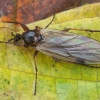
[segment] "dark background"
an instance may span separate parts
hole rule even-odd
[[[87,4],[95,3],[100,2],[100,0],[7,0],[3,1],[5,0],[0,0],[0,16],[1,16],[3,21],[16,21],[25,23],[29,23],[35,21],[46,18],[50,16],[59,12],[73,8]]]

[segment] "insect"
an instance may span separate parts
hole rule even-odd
[[[22,27],[24,31],[22,34],[18,34],[18,32],[15,36],[12,32],[11,34],[12,34],[14,38],[11,39],[6,42],[2,41],[0,41],[2,43],[6,43],[10,44],[13,39],[13,44],[18,45],[20,45],[17,43],[21,41],[21,39],[24,43],[23,47],[24,46],[27,47],[29,46],[34,47],[35,51],[36,50],[34,54],[34,61],[36,74],[35,81],[35,88],[34,95],[36,95],[36,91],[37,77],[37,67],[35,59],[38,52],[41,52],[48,55],[52,57],[56,60],[59,59],[75,63],[92,67],[100,67],[100,42],[97,41],[87,37],[80,35],[68,32],[70,30],[78,30],[83,31],[96,32],[100,32],[100,30],[96,30],[82,29],[77,29],[67,28],[69,29],[58,31],[60,30],[46,29],[50,24],[51,24],[54,19],[54,16],[52,20],[45,28],[41,28],[37,26],[36,27],[35,29],[31,30],[24,24],[17,22],[8,22],[11,23],[20,24]]]

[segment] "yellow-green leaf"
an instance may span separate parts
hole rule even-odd
[[[0,47],[0,84],[1,82],[0,89],[0,100],[99,100],[100,94],[100,69],[94,68],[90,68],[86,66],[75,64],[68,62],[61,61],[56,63],[52,58],[42,53],[39,53],[36,58],[36,61],[38,69],[38,74],[37,87],[36,96],[33,95],[34,89],[34,81],[35,75],[33,57],[34,52],[34,48],[28,47],[30,48],[25,48],[21,46],[17,46],[12,44],[2,44],[1,42]],[[94,4],[88,5],[60,13],[55,15],[55,18],[53,22],[49,27],[49,28],[54,29],[63,30],[67,28],[80,28],[96,30],[100,30],[100,3],[96,3]],[[0,28],[0,41],[6,41],[14,37],[9,33],[13,32],[7,28]],[[50,18],[33,23],[31,23],[27,25],[30,29],[34,29],[35,26],[45,27],[52,19],[52,15]],[[96,33],[96,32],[92,33],[88,32],[72,31],[69,32],[73,32],[77,34],[81,34],[97,40],[100,40],[100,33]],[[4,23],[0,23],[0,27],[8,27],[15,30],[15,29],[20,33],[22,33],[22,28],[16,26],[16,25]],[[16,34],[15,31],[14,34]]]

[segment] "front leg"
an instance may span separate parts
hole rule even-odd
[[[9,23],[20,24],[24,31],[28,31],[29,29],[25,24],[18,22],[14,21],[16,22],[6,22]]]
[[[15,24],[20,24],[24,31],[28,31],[30,29],[24,24],[19,22],[15,22]]]

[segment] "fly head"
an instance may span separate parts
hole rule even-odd
[[[31,30],[25,25],[21,23],[15,22],[15,24],[20,24],[24,30],[25,31],[21,34],[17,33],[15,34],[17,35],[13,34],[13,32],[10,34],[14,37],[10,39],[6,42],[4,41],[0,41],[0,43],[14,44],[17,45],[28,47],[28,46],[32,46],[36,47],[38,43],[40,43],[41,40],[44,40],[44,35],[43,37],[40,33],[40,30],[43,29],[37,26],[36,27],[35,29]],[[12,23],[14,22],[10,22],[8,23]],[[12,41],[14,42],[11,42]]]

